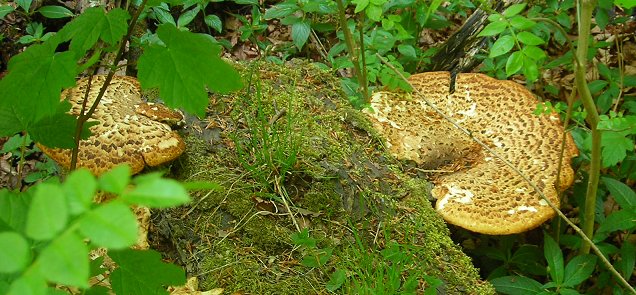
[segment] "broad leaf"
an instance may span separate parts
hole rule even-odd
[[[610,167],[615,165],[624,160],[627,154],[627,151],[634,149],[634,142],[628,135],[628,131],[621,132],[603,131],[601,140],[602,150],[602,167]]]
[[[22,270],[26,266],[29,261],[31,250],[25,238],[16,232],[0,232],[0,262],[0,273],[11,273]]]
[[[509,18],[510,18],[518,14],[524,10],[526,6],[526,3],[519,3],[521,4],[516,4],[512,5],[506,9],[505,9],[503,13],[502,13],[504,17]]]
[[[59,185],[44,183],[40,183],[37,187],[28,212],[26,230],[28,236],[36,240],[47,240],[53,238],[65,228],[68,218],[67,202],[63,192]]]
[[[113,249],[120,249],[129,247],[135,243],[137,239],[138,228],[136,218],[134,214],[128,206],[121,202],[113,201],[86,213],[80,220],[79,223],[80,230],[84,235],[90,239],[92,243],[98,246]]]
[[[551,236],[544,232],[544,255],[548,263],[548,272],[553,282],[560,286],[563,281],[564,277],[564,268],[563,255],[558,245]]]
[[[8,5],[0,5],[0,19],[2,19],[8,14],[14,11],[14,9],[12,6]]]
[[[161,255],[157,252],[152,250],[140,251],[126,249],[128,250],[115,251],[109,252],[109,256],[119,265],[119,268],[112,272],[110,276],[113,291],[117,294],[136,294],[140,295],[149,294],[168,294],[164,287],[167,285],[181,285],[185,283],[185,274],[184,270],[172,264],[164,263],[161,259]]]
[[[632,209],[623,209],[618,211],[612,212],[601,224],[596,233],[607,233],[619,230],[628,230],[636,228],[636,210]]]
[[[513,37],[509,35],[504,35],[506,36],[501,36],[493,45],[490,50],[490,52],[489,57],[493,58],[504,54],[508,52],[513,48],[514,44],[514,39]]]
[[[569,262],[565,268],[564,279],[562,286],[569,287],[573,287],[579,284],[585,280],[591,275],[594,270],[596,265],[597,257],[591,254],[581,255],[575,257]]]
[[[46,6],[42,6],[42,7],[38,9],[38,12],[47,18],[51,18],[53,19],[71,17],[75,15],[68,9],[62,6],[54,6],[48,5]]]
[[[517,73],[518,72],[522,69],[523,65],[523,56],[522,52],[518,51],[517,51],[515,52],[514,52],[508,57],[506,65],[506,76],[510,76]]]
[[[20,232],[24,232],[25,230],[27,217],[32,197],[31,195],[31,191],[17,193],[2,189],[0,192],[0,226],[1,224],[0,230],[8,230]]]
[[[478,35],[479,36],[492,36],[497,35],[504,31],[507,28],[508,24],[506,21],[496,21],[488,24]]]
[[[537,294],[543,291],[542,284],[532,279],[524,277],[518,276],[506,276],[494,279],[490,281],[495,288],[497,292],[505,294],[518,295],[526,295]]]
[[[42,274],[50,281],[62,284],[84,288],[89,286],[88,282],[89,276],[88,248],[80,237],[73,233],[67,233],[55,239],[55,240],[44,249],[38,259],[41,269]]]
[[[620,252],[621,259],[615,262],[618,270],[619,270],[625,279],[629,281],[632,274],[634,270],[636,263],[636,247],[632,244],[628,242],[624,242],[621,247]]]
[[[67,198],[70,214],[76,215],[84,212],[90,208],[93,199],[97,190],[97,182],[94,176],[85,168],[81,168],[74,171],[68,176],[63,185],[63,188]]]
[[[124,193],[121,197],[124,200],[131,203],[146,206],[153,208],[163,208],[172,207],[184,204],[190,201],[190,198],[187,192],[179,182],[171,179],[167,179],[155,178],[140,183],[132,190]]]
[[[528,45],[540,45],[545,43],[544,40],[537,36],[532,33],[526,31],[522,31],[517,34],[517,37],[520,42],[525,44]]]
[[[130,179],[131,171],[130,166],[125,164],[123,165],[119,165],[107,172],[100,176],[98,180],[100,188],[105,191],[116,194],[122,194],[127,185],[130,183]]]
[[[287,16],[290,15],[300,9],[297,4],[294,3],[284,2],[283,3],[277,4],[266,10],[264,17],[266,20],[277,18],[279,19]]]
[[[128,27],[127,22],[129,18],[128,12],[117,7],[106,14],[103,7],[94,7],[86,10],[86,11],[63,27],[58,33],[63,41],[71,40],[70,49],[77,54],[78,57],[82,57],[88,49],[92,48],[99,38],[108,44],[113,45],[120,41],[126,33]]]
[[[601,179],[607,188],[610,192],[617,203],[624,209],[636,208],[636,193],[633,189],[622,182],[612,178],[608,177],[602,177]]]
[[[220,45],[214,44],[212,40],[204,35],[181,31],[169,24],[162,24],[157,30],[158,36],[166,46],[155,44],[149,46],[139,60],[139,66],[138,78],[144,88],[159,88],[160,95],[165,101],[168,106],[175,108],[182,108],[199,116],[204,116],[206,107],[209,100],[207,95],[206,86],[213,90],[220,92],[227,92],[242,87],[240,77],[236,71],[219,57],[220,51]]]
[[[307,41],[308,40],[311,29],[311,27],[308,21],[299,21],[301,22],[297,22],[292,25],[292,33],[291,35],[294,43],[299,50],[302,49],[302,48]]]
[[[22,295],[26,294],[33,295],[48,295],[47,288],[47,284],[46,280],[42,276],[38,270],[27,272],[12,283],[7,294],[8,295]]]

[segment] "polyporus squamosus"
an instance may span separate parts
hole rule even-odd
[[[533,188],[515,172],[443,118],[416,95],[386,92],[374,93],[371,102],[372,112],[367,111],[373,122],[374,128],[385,137],[390,152],[399,159],[412,160],[428,169],[458,170],[453,173],[436,178],[432,194],[437,199],[436,209],[448,222],[479,233],[500,235],[518,233],[534,228],[552,217],[555,213]],[[455,93],[449,94],[450,74],[446,72],[432,72],[413,75],[409,79],[410,83],[435,106],[471,132],[474,137],[485,143],[503,158],[512,163],[542,190],[543,194],[555,205],[559,204],[558,192],[567,189],[572,183],[575,176],[569,162],[578,152],[570,135],[566,135],[566,144],[559,181],[557,182],[558,163],[564,130],[557,114],[533,115],[538,101],[526,88],[512,81],[500,81],[481,74],[457,74]]]
[[[80,141],[77,167],[87,167],[94,175],[99,175],[119,164],[126,163],[130,165],[133,174],[140,172],[146,166],[156,166],[175,159],[185,150],[185,144],[182,138],[166,124],[155,120],[158,115],[146,116],[139,114],[146,112],[167,110],[156,106],[136,110],[142,102],[139,83],[134,77],[120,76],[114,76],[98,106],[89,121],[100,121],[97,125],[90,127],[92,134],[88,139]],[[62,92],[61,99],[68,99],[72,106],[70,113],[74,115],[79,115],[82,105],[82,101],[88,85],[88,78],[84,78],[77,81],[77,86]],[[71,149],[49,148],[39,144],[38,146],[50,157],[62,166],[69,169],[71,160]],[[87,104],[88,108],[92,105],[105,81],[105,75],[93,76]]]

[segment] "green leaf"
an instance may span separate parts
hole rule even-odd
[[[292,26],[292,34],[291,32],[292,39],[296,47],[300,50],[308,40],[311,29],[311,27],[308,21],[304,20],[304,21],[294,23]]]
[[[415,49],[412,45],[406,44],[402,44],[398,45],[398,50],[402,55],[411,59],[417,59],[417,54]]]
[[[319,249],[308,255],[304,256],[300,264],[307,267],[313,267],[315,268],[324,266],[331,257],[332,255],[333,249],[329,248]]]
[[[539,73],[538,69],[537,62],[530,58],[524,55],[523,60],[524,67],[523,68],[523,72],[526,77],[527,81],[535,81],[539,78]]]
[[[492,47],[491,46],[489,57],[492,58],[502,55],[509,52],[514,46],[514,39],[513,37],[509,35],[504,35],[506,36],[502,36],[497,40],[496,40]]]
[[[526,6],[526,3],[519,3],[521,4],[516,4],[512,5],[505,10],[504,11],[502,14],[504,17],[509,18],[510,18],[518,14],[524,10]]]
[[[7,294],[8,295],[23,295],[27,294],[32,295],[48,295],[47,288],[47,283],[44,277],[40,273],[37,269],[34,271],[27,272],[15,280],[11,285]]]
[[[316,240],[312,238],[310,238],[309,233],[307,227],[300,232],[293,233],[291,236],[292,241],[294,245],[308,248],[316,248]]]
[[[207,15],[204,20],[205,23],[210,27],[214,29],[218,32],[220,33],[222,30],[222,22],[218,16],[213,14],[209,15]]]
[[[523,56],[522,52],[518,51],[517,51],[515,52],[514,52],[508,57],[506,65],[506,76],[510,76],[517,73],[518,72],[522,69],[523,65]]]
[[[346,280],[346,271],[341,269],[336,269],[330,276],[330,278],[325,287],[328,291],[333,292],[334,292],[342,286]]]
[[[75,215],[85,212],[91,205],[96,192],[97,192],[97,182],[92,174],[85,168],[79,168],[71,173],[66,179],[63,185],[63,188],[67,198],[70,214]]]
[[[599,233],[607,233],[619,230],[630,230],[636,228],[636,211],[632,209],[624,209],[617,211],[613,212],[604,219],[597,231]]]
[[[8,64],[8,74],[0,82],[0,136],[9,136],[24,130],[41,118],[55,114],[60,103],[60,94],[62,89],[75,85],[76,67],[76,59],[71,52],[55,53],[57,43],[50,39],[49,41],[28,47],[24,52],[13,57]]]
[[[542,284],[532,279],[526,277],[516,276],[505,276],[494,279],[490,281],[495,288],[497,292],[505,294],[518,295],[525,295],[538,294],[543,291]]]
[[[636,0],[616,0],[613,2],[617,5],[622,7],[626,9],[629,9],[635,6],[636,6]]]
[[[42,144],[48,147],[69,148],[73,148],[75,145],[74,133],[76,128],[77,120],[75,116],[67,114],[63,111],[61,111],[51,116],[47,116],[39,120],[28,126],[27,130],[33,140]],[[89,125],[83,126],[84,131],[88,136],[90,127],[98,122],[89,122]]]
[[[603,131],[601,140],[602,152],[602,161],[603,167],[610,167],[615,165],[624,160],[627,154],[627,151],[634,150],[634,144],[633,140],[626,136],[626,132],[621,132]]]
[[[153,11],[156,18],[161,24],[168,24],[168,23],[173,25],[176,26],[176,23],[169,10],[166,4],[166,8],[160,6],[158,7],[153,7],[152,11]]]
[[[114,8],[106,14],[103,7],[94,7],[88,9],[76,18],[63,27],[58,33],[63,41],[71,40],[70,49],[77,54],[78,57],[83,57],[86,51],[93,47],[99,39],[111,45],[115,45],[123,38],[127,31],[128,26],[127,21],[130,17],[127,11],[119,8]]]
[[[195,6],[195,7],[191,9],[180,15],[177,21],[177,27],[184,27],[191,23],[192,21],[196,16],[198,14],[200,10],[199,6]]]
[[[126,250],[108,252],[110,256],[120,267],[112,272],[110,276],[113,291],[117,294],[168,294],[165,290],[164,286],[169,285],[182,285],[186,282],[184,270],[179,267],[172,264],[165,263],[161,260],[161,256],[158,252],[151,250],[142,251],[126,249]]]
[[[354,12],[356,14],[364,10],[369,4],[369,0],[353,0],[352,3],[356,5]]]
[[[625,184],[613,178],[607,177],[600,178],[612,195],[615,201],[624,209],[629,209],[636,208],[636,192],[632,188]]]
[[[20,8],[21,7],[25,12],[29,13],[30,12],[30,8],[32,3],[32,0],[16,0],[16,2]]]
[[[632,274],[634,270],[636,263],[636,247],[632,244],[628,242],[624,242],[621,246],[620,253],[620,259],[615,264],[617,268],[621,273],[624,278],[629,281]]]
[[[80,231],[87,237],[97,246],[112,249],[121,249],[132,246],[137,240],[138,229],[136,216],[126,204],[116,201],[112,201],[86,213],[79,221]]]
[[[520,42],[525,44],[528,45],[540,45],[546,43],[541,38],[532,33],[526,31],[522,31],[517,34],[517,37]]]
[[[504,31],[507,28],[508,24],[506,21],[496,21],[488,24],[478,35],[479,36],[492,36],[497,35]]]
[[[187,192],[179,182],[171,179],[153,179],[139,183],[133,190],[126,192],[121,196],[123,200],[135,204],[137,204],[153,208],[164,208],[178,206],[189,202],[190,198]]]
[[[118,195],[122,194],[126,187],[130,182],[131,168],[126,164],[122,164],[124,165],[119,165],[107,172],[100,176],[98,180],[100,188],[101,189],[107,192],[113,193]]]
[[[548,272],[553,282],[554,282],[558,285],[562,284],[564,277],[564,267],[563,256],[561,250],[558,245],[550,235],[544,232],[544,255],[548,263]]]
[[[0,227],[0,230],[10,230],[20,232],[24,232],[25,230],[27,217],[30,204],[32,198],[31,191],[22,192],[18,193],[9,191],[5,189],[0,189],[0,223],[4,228]]]
[[[381,20],[383,11],[381,6],[371,4],[369,5],[368,5],[365,11],[368,18],[371,20],[376,22]]]
[[[0,19],[2,19],[7,15],[15,10],[12,6],[8,5],[0,5]]]
[[[53,282],[82,288],[86,288],[90,285],[88,283],[89,275],[88,248],[80,237],[73,233],[67,233],[57,238],[42,251],[37,262],[40,265],[42,274],[45,278]]]
[[[42,6],[42,7],[37,10],[37,11],[45,17],[48,18],[54,19],[70,17],[74,16],[74,14],[68,9],[62,6]]]
[[[545,59],[547,55],[546,54],[543,50],[538,47],[528,45],[530,46],[524,46],[521,51],[524,55],[534,61],[539,61]]]
[[[597,257],[591,254],[577,256],[572,259],[568,263],[565,268],[564,279],[562,286],[567,287],[573,287],[579,284],[590,277],[594,270],[596,265]]]
[[[286,2],[282,2],[284,3],[277,4],[266,10],[264,17],[267,20],[277,18],[279,19],[285,17],[294,13],[300,9],[298,5],[294,3]]]
[[[30,249],[28,243],[22,235],[14,232],[0,232],[0,262],[0,273],[11,273],[19,271],[25,268],[30,258]]]
[[[537,23],[525,17],[520,15],[516,15],[509,19],[510,23],[512,27],[518,30],[526,30],[531,28],[535,26],[536,24]]]
[[[48,240],[53,238],[65,228],[68,218],[68,213],[67,202],[64,193],[59,185],[46,183],[42,183],[37,186],[27,217],[26,234],[30,237],[36,240]]]
[[[170,108],[182,108],[201,117],[205,115],[205,110],[209,100],[207,95],[206,86],[218,92],[226,92],[238,89],[242,87],[240,76],[231,66],[223,61],[219,56],[221,48],[205,35],[180,31],[172,25],[164,24],[157,29],[158,36],[166,46],[152,44],[146,49],[138,61],[139,66],[138,78],[144,88],[158,88],[161,97]]]

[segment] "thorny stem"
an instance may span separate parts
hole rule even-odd
[[[444,113],[426,98],[425,94],[422,93],[409,82],[400,71],[399,71],[388,62],[380,55],[376,54],[381,61],[390,68],[404,81],[409,84],[417,95],[419,97],[438,114],[460,131],[468,136],[473,141],[478,144],[487,151],[494,157],[498,159],[520,176],[521,176],[558,215],[562,219],[576,231],[582,238],[595,253],[607,268],[622,285],[634,294],[636,294],[636,290],[620,275],[603,254],[600,250],[581,229],[568,219],[562,211],[544,195],[541,189],[522,172],[509,161],[505,159],[487,145],[477,138],[473,136],[471,132],[460,125],[453,119]]]
[[[92,115],[95,111],[107,89],[114,75],[115,70],[125,51],[127,42],[131,38],[135,26],[148,0],[143,0],[137,9],[129,24],[126,36],[121,42],[120,47],[102,86],[96,98],[88,112],[84,113],[85,109],[85,104],[82,108],[78,117],[75,133],[75,146],[72,151],[70,170],[75,170],[77,163],[77,157],[79,150],[79,144],[81,137],[81,132],[86,121],[91,118]],[[89,83],[84,101],[86,102],[88,93],[90,92],[90,82],[92,79],[92,74],[89,78]]]

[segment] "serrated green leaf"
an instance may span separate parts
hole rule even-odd
[[[267,20],[277,18],[279,19],[287,16],[292,14],[300,9],[300,8],[297,4],[288,2],[284,2],[273,6],[271,8],[267,9],[263,17]]]
[[[542,284],[532,279],[526,277],[516,276],[505,276],[494,279],[490,281],[495,288],[497,292],[505,294],[516,295],[534,295],[539,293],[543,291]]]
[[[507,28],[508,24],[506,21],[495,21],[497,22],[492,22],[487,25],[478,35],[479,36],[492,36],[497,35],[504,31]]]
[[[189,202],[190,198],[187,192],[179,182],[171,179],[151,179],[151,180],[140,183],[132,190],[124,193],[121,197],[124,200],[128,202],[154,208],[164,208],[178,206]]]
[[[90,285],[88,283],[89,275],[88,248],[80,237],[73,233],[67,233],[57,238],[42,251],[38,259],[43,276],[50,281],[71,286],[76,286],[82,288],[86,288]]]
[[[7,15],[15,10],[12,6],[8,5],[0,5],[0,19],[2,19]]]
[[[558,245],[551,236],[544,232],[544,255],[547,261],[548,265],[548,272],[553,282],[554,282],[558,285],[562,284],[564,277],[564,268],[563,255],[561,250]]]
[[[630,187],[624,183],[617,180],[613,178],[607,177],[602,177],[601,179],[605,185],[612,195],[615,201],[619,204],[621,208],[625,209],[629,209],[636,208],[636,192]]]
[[[177,21],[177,27],[184,27],[191,23],[192,21],[196,16],[198,14],[200,10],[199,6],[195,6],[195,7],[191,9],[180,15]]]
[[[520,71],[523,66],[523,55],[520,51],[516,51],[511,54],[508,58],[506,64],[506,76],[510,76]]]
[[[88,9],[76,18],[64,26],[58,33],[59,37],[64,41],[71,40],[70,49],[79,57],[83,57],[87,50],[93,47],[99,39],[111,45],[118,43],[126,33],[128,26],[127,21],[130,17],[127,11],[119,8],[116,8],[106,13],[102,7],[94,7]]]
[[[120,267],[112,272],[110,276],[113,291],[117,294],[137,294],[141,295],[148,294],[168,294],[163,286],[170,285],[182,285],[186,282],[184,270],[172,264],[165,263],[161,260],[161,256],[158,252],[151,250],[142,251],[126,249],[126,250],[108,252],[110,256]]]
[[[25,238],[20,234],[13,232],[0,232],[0,262],[0,273],[11,273],[19,271],[25,268],[30,258],[30,248]]]
[[[564,276],[564,280],[562,286],[567,287],[573,287],[588,279],[594,270],[596,265],[597,257],[591,254],[577,256],[572,259],[568,263],[565,268]]]
[[[300,50],[308,40],[311,29],[311,27],[308,21],[304,20],[304,21],[294,23],[292,26],[292,34],[291,32],[292,39],[296,47]]]
[[[204,20],[204,21],[207,25],[215,30],[220,33],[222,30],[222,23],[220,19],[217,15],[211,14],[212,15],[207,15]]]
[[[514,46],[514,38],[509,35],[505,35],[507,36],[502,36],[498,39],[495,42],[491,48],[490,51],[489,57],[492,58],[508,53]]]
[[[97,191],[97,182],[94,176],[85,168],[79,168],[71,173],[66,179],[63,185],[64,192],[66,194],[70,212],[73,216],[84,212],[90,208],[93,199]]]
[[[92,243],[98,246],[113,249],[121,249],[129,247],[137,241],[138,227],[135,215],[127,205],[121,202],[112,201],[86,213],[79,221],[79,227],[82,234],[90,239]]]
[[[516,4],[512,5],[506,9],[504,11],[502,14],[504,17],[509,18],[510,18],[518,14],[524,10],[526,6],[526,3],[519,3],[521,4]]]
[[[333,292],[334,292],[342,286],[346,280],[346,271],[342,269],[336,269],[330,276],[330,278],[325,287],[328,291]]]
[[[59,185],[46,183],[40,183],[37,187],[27,215],[26,234],[30,237],[36,240],[47,240],[51,239],[63,230],[67,224],[68,214],[67,202],[64,193]]]
[[[541,38],[530,32],[526,31],[522,31],[517,34],[517,37],[520,42],[525,44],[528,45],[540,45],[546,43]]]
[[[74,16],[74,14],[68,9],[62,6],[46,5],[48,6],[44,6],[40,7],[37,11],[45,17],[48,18],[54,19],[70,17]]]
[[[50,116],[48,116],[41,119],[28,126],[27,131],[34,140],[48,147],[67,148],[73,148],[75,145],[74,133],[76,128],[77,120],[75,116],[67,114],[62,111]],[[88,128],[98,122],[87,122],[87,125],[83,126],[84,138],[86,138],[90,133]]]
[[[119,165],[101,175],[98,180],[99,186],[101,190],[119,195],[123,192],[126,187],[130,182],[131,170],[129,165],[123,164],[124,165]]]
[[[219,57],[220,51],[220,45],[214,44],[211,39],[201,34],[180,31],[172,25],[164,24],[157,29],[158,36],[166,46],[152,44],[146,49],[138,61],[139,72],[138,77],[144,88],[158,88],[161,97],[170,108],[182,108],[189,112],[203,117],[209,100],[207,94],[206,86],[217,92],[226,92],[242,88],[242,83],[240,77],[236,71]]]
[[[602,167],[609,167],[613,166],[622,161],[626,156],[628,151],[634,149],[634,142],[630,138],[626,137],[626,132],[621,132],[603,131],[601,140],[602,152]]]
[[[55,53],[58,41],[50,40],[42,44],[32,45],[23,52],[13,57],[8,64],[8,74],[0,82],[0,136],[9,136],[21,131],[27,130],[29,126],[43,117],[54,115],[60,103],[60,94],[62,89],[75,85],[76,67],[76,59],[71,52]]]

